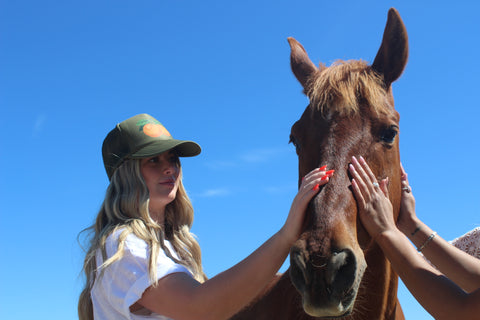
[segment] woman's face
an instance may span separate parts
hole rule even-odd
[[[157,156],[149,158],[145,158],[141,160],[141,173],[145,181],[149,191],[149,197],[150,201],[149,208],[151,212],[164,212],[166,205],[173,201],[175,198],[179,183],[178,179],[180,171],[180,167],[178,158],[173,151],[167,151]]]

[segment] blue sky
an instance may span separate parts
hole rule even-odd
[[[395,106],[401,115],[401,157],[415,192],[418,215],[448,241],[480,225],[478,121],[480,117],[478,91],[480,22],[478,1],[439,2],[435,1],[306,1],[214,1],[160,0],[118,1],[0,0],[0,188],[1,200],[0,246],[3,258],[0,267],[0,319],[76,319],[76,302],[83,283],[80,274],[83,256],[76,240],[78,232],[91,224],[103,199],[108,180],[103,168],[100,149],[103,139],[116,123],[136,114],[146,112],[158,118],[177,138],[196,140],[204,150],[199,157],[183,160],[184,181],[196,210],[194,229],[202,246],[205,271],[210,277],[236,263],[257,247],[282,225],[296,191],[297,161],[293,146],[288,144],[290,127],[301,115],[308,102],[290,70],[287,37],[293,36],[304,45],[313,61],[330,64],[337,59],[362,59],[372,62],[380,43],[389,7],[397,7],[409,32],[410,58],[403,76],[394,85]],[[407,319],[431,319],[402,287],[399,294]]]

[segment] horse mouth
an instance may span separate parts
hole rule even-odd
[[[348,315],[352,312],[356,295],[356,291],[351,290],[350,292],[343,297],[343,299],[335,301],[331,301],[331,303],[325,304],[318,304],[312,296],[306,291],[302,296],[302,302],[304,311],[309,315],[314,317],[323,318],[340,318]]]
[[[357,263],[357,259],[352,250],[346,249],[337,252],[333,252],[329,257],[318,258],[312,257],[307,258],[305,252],[294,248],[291,253],[290,275],[293,284],[300,293],[302,297],[303,310],[310,316],[322,318],[335,318],[347,316],[352,312],[360,283],[365,269],[362,255],[361,263]]]

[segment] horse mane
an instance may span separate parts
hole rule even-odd
[[[361,103],[367,103],[376,114],[387,113],[388,104],[386,102],[386,96],[387,92],[384,82],[383,77],[373,70],[365,61],[359,60],[337,60],[329,68],[321,64],[318,72],[311,78],[307,87],[304,93],[310,98],[311,106],[324,115],[328,112],[335,112],[341,115],[353,115],[359,112]]]

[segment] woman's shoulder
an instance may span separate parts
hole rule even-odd
[[[141,255],[146,255],[149,247],[147,242],[137,236],[132,232],[125,227],[121,227],[111,232],[106,239],[105,244],[108,252],[115,252],[119,249],[130,252],[141,253]]]
[[[136,256],[147,258],[150,250],[150,246],[148,242],[138,236],[127,228],[126,227],[122,227],[112,231],[106,240],[106,244],[107,252],[111,253],[117,252],[118,249]],[[163,244],[176,258],[178,258],[175,250],[169,240],[164,239]],[[164,251],[160,250],[160,255],[165,255]]]

